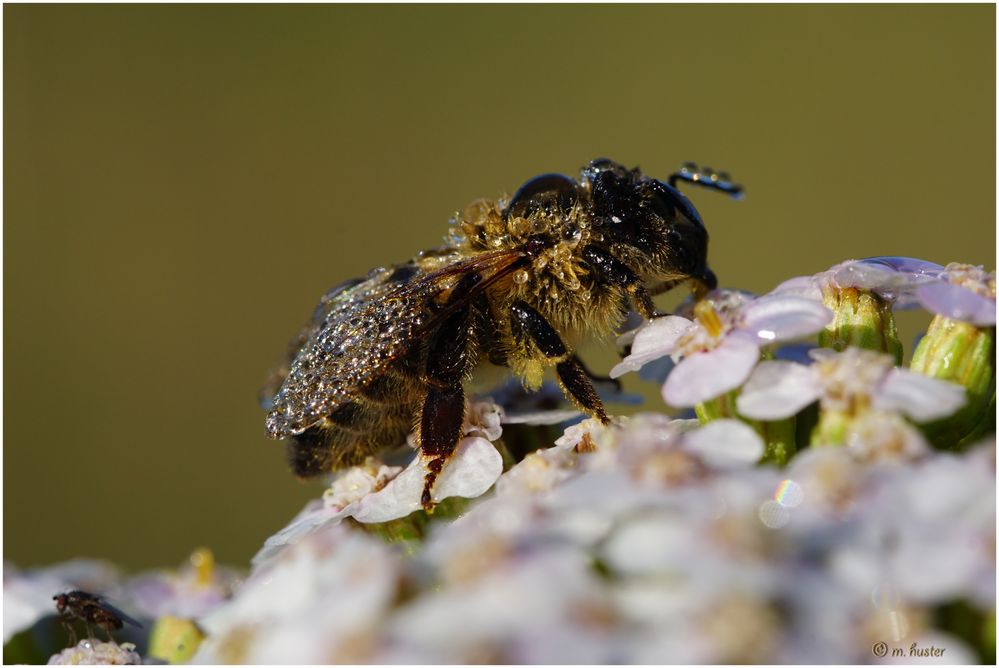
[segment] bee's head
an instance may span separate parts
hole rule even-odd
[[[582,170],[582,182],[589,192],[594,223],[600,225],[606,240],[614,254],[640,272],[674,277],[687,276],[700,283],[702,288],[713,289],[717,282],[707,263],[708,234],[696,210],[686,197],[670,185],[643,175],[638,169],[630,170],[610,160],[598,158]]]
[[[61,593],[54,596],[53,595],[53,599],[56,603],[56,608],[59,613],[63,613],[68,605],[68,597],[65,593]]]

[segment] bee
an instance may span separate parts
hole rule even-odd
[[[138,628],[142,628],[141,624],[104,600],[101,596],[92,594],[79,590],[75,590],[53,596],[57,610],[60,615],[60,621],[70,636],[72,643],[76,644],[76,636],[72,622],[82,620],[85,624],[89,637],[91,633],[90,624],[95,624],[104,629],[108,636],[109,640],[113,640],[111,634],[112,630],[120,630],[127,623]]]
[[[724,175],[698,169],[689,163],[664,183],[608,159],[596,159],[583,168],[577,180],[561,174],[545,174],[528,180],[510,199],[477,199],[454,217],[444,246],[421,252],[406,263],[374,269],[365,277],[342,282],[323,296],[310,321],[291,344],[286,364],[275,372],[265,392],[266,432],[272,439],[289,439],[287,452],[294,474],[305,479],[357,464],[378,451],[399,446],[414,429],[427,470],[421,503],[432,511],[432,486],[461,437],[466,402],[464,386],[481,362],[508,368],[531,390],[540,387],[544,371],[553,368],[564,395],[583,412],[606,423],[609,419],[587,371],[572,350],[585,335],[608,336],[623,322],[632,305],[647,319],[660,316],[652,297],[689,281],[696,297],[716,287],[716,279],[707,263],[708,234],[696,209],[677,188],[678,181],[700,184],[738,197],[742,190]]]

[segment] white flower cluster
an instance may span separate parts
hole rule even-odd
[[[387,543],[357,521],[332,521],[284,540],[284,549],[266,555],[233,599],[200,620],[208,636],[193,660],[204,663],[671,663],[734,662],[851,663],[877,660],[871,648],[882,641],[890,649],[935,646],[946,663],[976,663],[976,653],[961,640],[934,625],[933,607],[961,600],[986,613],[995,607],[995,445],[983,444],[965,455],[934,454],[889,465],[865,463],[850,448],[816,448],[799,454],[785,470],[756,466],[764,447],[754,430],[734,420],[716,420],[705,426],[644,413],[606,428],[591,420],[569,428],[554,447],[532,453],[501,476],[492,492],[475,501],[457,521],[433,521],[421,545]]]
[[[813,276],[790,280],[762,298],[731,290],[715,290],[680,314],[656,319],[621,339],[631,350],[610,375],[668,365],[662,396],[674,408],[694,407],[700,422],[647,413],[603,424],[591,418],[567,428],[551,447],[504,442],[503,425],[554,425],[577,414],[507,397],[508,412],[492,401],[469,403],[463,435],[432,487],[435,515],[422,509],[427,464],[418,452],[405,467],[372,460],[339,474],[325,493],[264,543],[244,583],[199,549],[184,569],[142,575],[127,582],[103,565],[83,561],[26,573],[4,564],[4,643],[53,613],[51,594],[70,588],[117,593],[150,625],[149,654],[154,659],[184,661],[203,663],[729,663],[994,662],[996,501],[995,394],[995,274],[974,266],[887,257],[848,261]],[[901,367],[892,310],[919,305],[936,314],[908,369]],[[135,661],[131,648],[117,653],[88,641],[52,657],[54,662]],[[790,357],[778,345],[818,334],[824,347]]]

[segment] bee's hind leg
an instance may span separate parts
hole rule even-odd
[[[429,512],[433,510],[432,488],[446,461],[453,453],[461,437],[464,419],[465,399],[463,384],[470,365],[469,343],[470,315],[469,307],[465,305],[449,316],[438,329],[431,340],[427,352],[425,374],[428,390],[422,406],[419,429],[421,454],[428,460],[428,470],[421,498],[421,505]],[[478,275],[467,275],[455,290],[451,300],[459,300],[477,283]]]
[[[517,301],[513,305],[511,312],[513,320],[518,324],[523,334],[527,336],[546,358],[554,360],[559,381],[564,393],[585,412],[597,418],[605,424],[610,422],[601,401],[592,384],[588,373],[577,357],[569,352],[554,327],[539,313],[523,301]]]

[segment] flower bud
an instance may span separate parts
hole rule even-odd
[[[822,287],[823,303],[834,313],[834,319],[819,333],[819,342],[822,347],[843,351],[849,346],[886,353],[893,356],[897,365],[902,361],[902,347],[899,341],[891,303],[872,291],[851,287],[841,288],[830,282]]]
[[[967,402],[966,406],[951,417],[925,425],[925,433],[937,447],[959,447],[975,440],[985,433],[994,431],[995,417],[995,327],[977,327],[973,324],[938,315],[932,321],[926,334],[920,341],[913,355],[911,370],[929,377],[953,382],[965,387]]]

